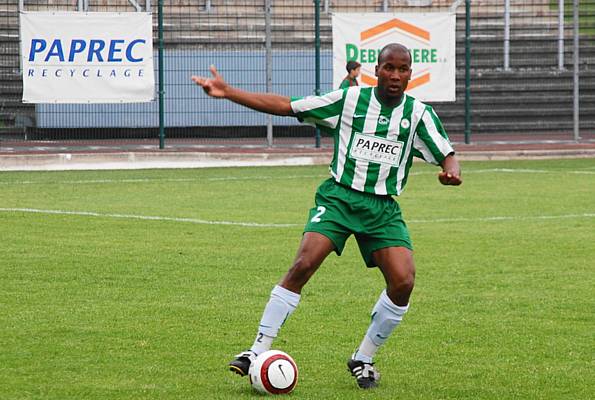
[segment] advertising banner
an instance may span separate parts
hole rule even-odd
[[[119,103],[148,102],[154,100],[155,84],[153,64],[152,25],[151,14],[136,12],[114,13],[93,12],[89,13],[77,12],[20,12],[20,28],[23,86],[23,102],[30,103]]]
[[[455,65],[456,43],[455,39],[456,15],[451,13],[337,13],[332,16],[333,38],[333,87],[337,89],[347,74],[345,67],[347,62],[353,60],[361,63],[361,74],[358,80],[361,86],[376,86],[375,68],[379,51],[388,43],[399,43],[409,48],[412,58],[412,76],[406,92],[423,101],[455,101]]]

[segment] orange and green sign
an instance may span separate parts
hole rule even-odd
[[[408,86],[408,92],[422,100],[433,101],[455,101],[455,15],[448,13],[431,13],[419,14],[413,13],[395,14],[381,13],[359,14],[345,14],[333,14],[333,83],[336,88],[346,75],[345,62],[353,60],[362,64],[359,80],[362,86],[372,86],[376,85],[375,68],[380,50],[387,44],[396,42],[407,46],[411,53],[413,74]]]

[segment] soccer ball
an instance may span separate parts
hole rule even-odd
[[[267,394],[285,394],[289,393],[295,388],[298,378],[298,369],[295,362],[292,357],[282,351],[274,350],[269,350],[259,355],[251,364],[249,370],[249,377],[253,388],[262,393]]]

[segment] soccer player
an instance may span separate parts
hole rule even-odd
[[[460,168],[452,147],[440,121],[432,108],[404,93],[411,75],[411,55],[407,48],[399,44],[389,44],[380,51],[376,68],[377,86],[364,88],[355,86],[331,92],[325,95],[291,99],[280,95],[247,92],[228,85],[212,66],[212,78],[192,76],[192,80],[213,98],[224,98],[256,110],[272,114],[297,117],[301,121],[312,123],[334,136],[335,142],[330,172],[332,177],[319,185],[297,254],[292,266],[272,291],[263,313],[256,337],[250,349],[237,355],[229,364],[231,370],[243,376],[256,356],[269,349],[281,326],[298,306],[301,290],[329,254],[333,251],[340,255],[349,236],[354,235],[367,267],[379,267],[387,283],[373,308],[371,322],[359,346],[346,364],[360,388],[367,389],[377,387],[379,375],[372,358],[401,321],[409,307],[409,298],[414,286],[415,269],[410,237],[398,204],[392,196],[399,196],[404,189],[414,156],[443,167],[437,178],[444,185],[458,185],[462,183]]]
[[[348,73],[341,83],[339,87],[341,89],[347,88],[351,86],[359,86],[357,79],[360,73],[361,68],[361,64],[357,62],[352,60],[352,61],[347,62],[346,67],[347,73]]]

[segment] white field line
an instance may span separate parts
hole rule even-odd
[[[581,170],[549,170],[527,169],[513,169],[501,168],[492,169],[472,170],[467,171],[463,170],[463,174],[468,173],[488,173],[492,172],[499,173],[524,173],[547,174],[582,174],[595,175],[595,171]]]
[[[180,222],[207,225],[226,225],[247,227],[268,228],[282,228],[303,226],[302,224],[288,223],[268,223],[246,222],[222,221],[214,221],[191,218],[170,217],[156,216],[150,216],[127,214],[119,214],[101,213],[86,211],[46,210],[42,209],[22,208],[0,208],[0,212],[23,213],[29,213],[61,215],[87,216],[109,218],[162,221]],[[495,216],[489,217],[467,218],[462,217],[458,218],[414,219],[407,221],[411,224],[440,223],[473,222],[523,221],[534,220],[576,219],[595,218],[595,212],[591,213],[556,215],[516,216]]]
[[[0,185],[18,185],[41,184],[101,184],[124,183],[142,183],[165,182],[206,182],[229,181],[243,181],[278,180],[319,178],[322,179],[330,176],[325,174],[323,175],[258,176],[234,177],[194,178],[149,178],[127,179],[107,179],[85,180],[53,181],[24,181],[0,182]],[[595,175],[595,171],[585,170],[569,170],[571,171],[557,170],[519,169],[494,168],[496,169],[463,170],[463,175],[479,173],[511,173],[556,174],[568,174]],[[410,176],[421,175],[432,175],[437,174],[437,171],[425,171],[415,172],[409,174]]]
[[[24,181],[0,182],[0,185],[17,185],[40,184],[100,184],[123,183],[143,183],[166,182],[215,182],[220,181],[267,180],[304,179],[313,178],[324,178],[330,176],[325,174],[326,175],[302,175],[280,176],[258,176],[236,177],[193,178],[149,178],[127,179],[108,179],[86,180],[54,181]]]
[[[552,215],[522,216],[496,216],[490,217],[468,218],[448,218],[428,219],[410,220],[406,223],[429,223],[472,222],[484,222],[507,221],[516,221],[539,220],[569,219],[574,219],[595,218],[595,213],[584,213],[580,214]]]
[[[227,225],[247,227],[270,228],[282,228],[300,226],[297,224],[273,224],[249,222],[219,221],[214,221],[191,218],[168,217],[158,216],[150,216],[127,214],[119,214],[101,213],[85,211],[46,210],[41,209],[21,208],[0,208],[0,212],[15,212],[61,215],[88,216],[108,218],[131,219],[141,220],[162,221],[182,222],[206,225]]]

